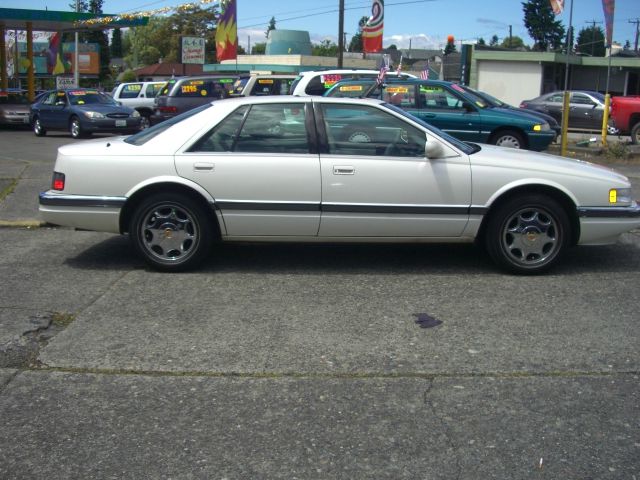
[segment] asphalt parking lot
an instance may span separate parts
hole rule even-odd
[[[0,479],[170,479],[540,479],[640,479],[640,355],[638,347],[640,232],[625,234],[615,246],[573,248],[559,267],[544,277],[518,277],[499,273],[482,253],[471,246],[225,245],[199,271],[180,275],[150,272],[134,254],[123,236],[38,226],[37,192],[48,188],[57,146],[73,141],[64,133],[38,138],[28,131],[0,130],[0,242],[7,247],[0,259],[1,286],[0,323]],[[640,198],[640,165],[615,165],[632,179],[636,198]]]

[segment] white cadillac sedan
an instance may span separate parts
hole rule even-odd
[[[51,189],[40,194],[40,211],[44,220],[52,224],[117,233],[128,233],[134,247],[153,268],[172,272],[197,267],[217,241],[317,242],[481,242],[497,265],[515,273],[541,273],[555,264],[568,246],[614,243],[620,234],[640,226],[640,207],[632,200],[629,179],[609,169],[579,161],[526,151],[464,143],[453,138],[393,106],[376,100],[280,96],[239,98],[213,102],[129,137],[115,137],[68,145],[59,148]]]

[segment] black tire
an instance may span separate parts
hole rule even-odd
[[[631,139],[632,144],[640,144],[640,122],[637,122],[632,128],[630,133]]]
[[[71,136],[75,139],[83,138],[87,135],[82,129],[80,121],[78,117],[72,116],[69,122],[69,129]]]
[[[36,136],[41,137],[46,135],[46,130],[43,128],[41,123],[39,117],[35,116],[33,122],[33,131]]]
[[[503,130],[494,134],[491,139],[490,143],[499,146],[520,149],[526,148],[526,144],[524,139],[522,135],[516,131],[510,130]]]
[[[129,236],[134,248],[152,268],[161,271],[174,272],[187,270],[198,266],[210,252],[215,232],[213,222],[202,205],[185,195],[172,193],[150,195],[137,206],[129,226]]]
[[[535,194],[527,194],[515,197],[498,206],[495,211],[490,212],[485,232],[484,242],[487,251],[496,264],[510,272],[520,274],[540,274],[555,265],[568,245],[570,234],[570,224],[567,213],[558,202],[547,196]]]
[[[150,118],[149,114],[142,114],[141,112],[140,130],[148,129],[151,125]]]
[[[345,142],[358,143],[371,143],[373,140],[373,136],[371,132],[367,130],[363,129],[350,129],[345,132],[343,137]]]

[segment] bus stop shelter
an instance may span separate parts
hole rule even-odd
[[[0,8],[0,90],[6,90],[8,86],[8,77],[6,43],[5,38],[6,32],[11,30],[26,31],[28,68],[27,66],[27,82],[29,99],[34,100],[35,76],[33,62],[33,31],[76,32],[140,26],[148,24],[148,17],[128,16],[124,18],[116,15],[76,12],[41,10],[15,9]]]

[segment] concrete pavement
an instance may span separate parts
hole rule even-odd
[[[0,205],[0,218],[14,227],[0,229],[0,244],[8,247],[0,259],[0,419],[0,479],[344,479],[559,479],[640,479],[640,369],[637,286],[640,279],[640,237],[626,234],[616,246],[572,249],[560,267],[544,277],[523,278],[500,274],[480,252],[466,246],[224,246],[196,273],[167,275],[151,272],[132,253],[124,236],[59,229],[17,227],[21,222],[38,221],[36,192],[48,186],[53,160],[50,146],[71,139],[56,136],[25,148],[4,140],[0,131],[0,179],[20,179]],[[640,168],[621,166],[639,193]],[[443,323],[430,329],[415,322],[427,315]]]

